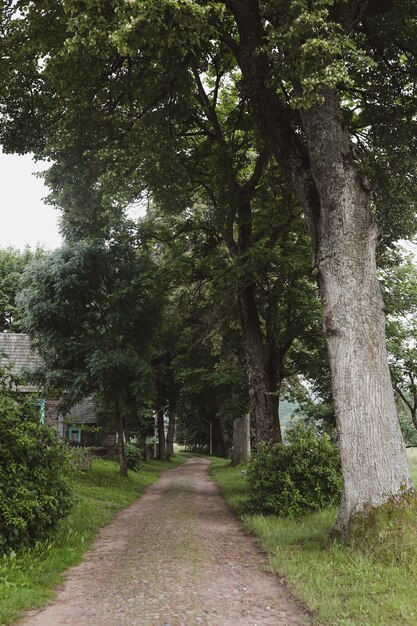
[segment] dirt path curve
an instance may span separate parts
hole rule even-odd
[[[113,522],[104,528],[81,564],[71,569],[55,600],[44,609],[30,612],[18,624],[22,626],[269,626],[298,626],[310,624],[310,620],[289,596],[288,592],[277,579],[261,570],[264,560],[253,540],[246,535],[220,495],[208,472],[209,461],[203,459],[191,459],[177,469],[168,471],[134,504],[117,515]]]

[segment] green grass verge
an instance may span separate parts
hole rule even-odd
[[[335,519],[336,509],[330,509],[297,520],[257,515],[242,515],[246,529],[257,537],[268,556],[268,569],[283,576],[293,593],[315,613],[314,623],[335,626],[417,626],[417,611],[415,586],[417,578],[417,561],[415,548],[399,562],[386,556],[391,554],[389,545],[383,554],[359,550],[339,543],[329,538],[329,532]],[[220,486],[225,497],[238,514],[243,514],[247,497],[246,481],[240,467],[232,468],[228,461],[217,459],[212,464],[212,475]],[[409,454],[410,465],[414,480],[417,481],[417,450]],[[406,531],[411,541],[417,544],[417,529],[411,525]],[[391,537],[398,536],[394,527]],[[388,533],[387,542],[391,539]]]
[[[99,529],[113,518],[116,512],[134,502],[144,491],[147,486],[156,481],[162,472],[183,463],[185,459],[176,456],[169,462],[152,461],[144,464],[139,473],[129,472],[129,479],[123,479],[119,474],[118,463],[96,459],[90,472],[77,473],[72,480],[76,504],[51,541],[17,555],[0,558],[0,625],[3,626],[15,619],[25,610],[41,606],[53,596],[53,589],[59,584],[63,572],[71,566],[79,562]]]

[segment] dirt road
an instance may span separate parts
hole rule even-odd
[[[310,624],[310,619],[292,599],[276,578],[262,571],[264,559],[257,549],[255,542],[244,533],[239,522],[228,509],[208,473],[209,461],[202,459],[191,459],[177,469],[166,472],[136,503],[118,514],[112,523],[103,529],[82,563],[71,569],[55,600],[43,610],[32,611],[17,623],[21,626],[268,626],[298,626]]]

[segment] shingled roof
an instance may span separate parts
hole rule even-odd
[[[9,366],[13,374],[20,376],[23,370],[40,364],[42,359],[32,350],[29,337],[28,335],[19,333],[0,333],[0,366]],[[36,387],[32,385],[19,386],[19,389],[24,392],[36,391]]]
[[[91,398],[87,398],[80,403],[72,407],[69,412],[65,416],[65,420],[75,424],[81,423],[86,424],[95,424],[97,421],[97,414],[93,402]]]
[[[14,375],[20,376],[24,370],[38,365],[42,363],[41,357],[32,350],[29,336],[22,333],[0,333],[0,366],[9,366]],[[65,416],[65,419],[75,424],[95,424],[97,421],[97,414],[93,402],[91,398],[87,398],[73,407]],[[33,392],[37,391],[37,387],[33,385],[19,385],[19,390],[23,392]]]

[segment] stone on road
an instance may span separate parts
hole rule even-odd
[[[253,540],[244,533],[239,522],[229,510],[208,472],[209,460],[191,459],[177,469],[168,471],[133,505],[119,513],[111,523],[103,529],[80,565],[71,568],[54,601],[44,609],[30,612],[19,622],[20,626],[291,626],[311,624],[306,612],[290,597],[288,590],[276,578],[262,570],[264,559]]]

